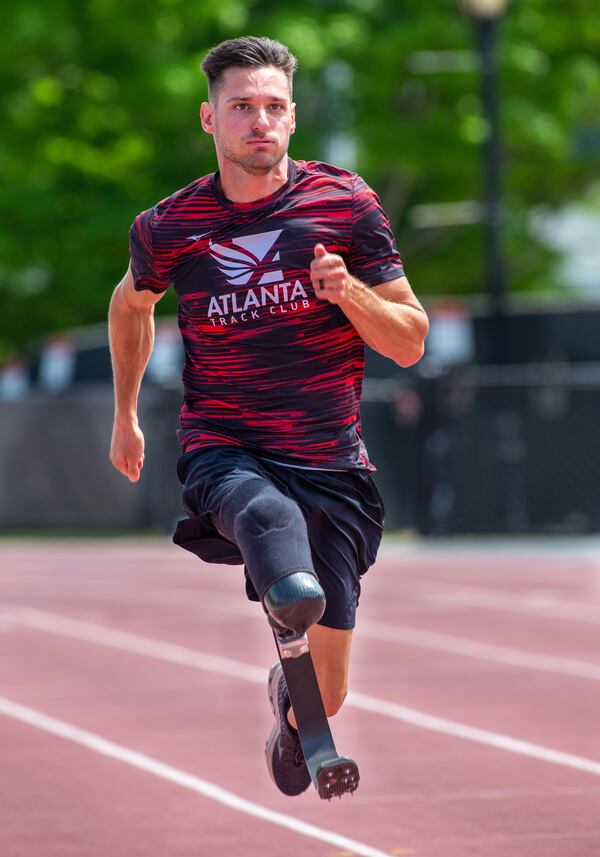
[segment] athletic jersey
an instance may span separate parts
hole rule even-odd
[[[233,203],[224,196],[217,181],[218,172],[201,178],[136,217],[129,234],[135,288],[160,293],[173,285],[179,297],[179,325],[185,349],[184,392],[178,436],[183,452],[219,446],[239,446],[281,463],[327,469],[371,468],[361,436],[359,408],[364,370],[364,342],[339,307],[315,297],[309,273],[316,243],[343,257],[350,273],[370,287],[404,275],[387,218],[375,193],[356,174],[324,163],[289,160],[288,182],[271,195],[249,203]]]

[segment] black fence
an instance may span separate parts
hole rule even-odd
[[[472,367],[447,373],[430,372],[407,383],[390,380],[366,384],[365,424],[368,442],[376,455],[381,455],[382,470],[377,476],[388,505],[388,522],[395,527],[407,527],[428,535],[511,533],[587,533],[600,531],[600,433],[596,422],[600,397],[600,363],[575,365],[547,364]]]
[[[112,386],[102,383],[73,389],[57,394],[35,392],[17,400],[0,402],[0,529],[63,529],[128,530],[140,528],[169,529],[180,515],[179,488],[174,465],[179,450],[173,431],[181,396],[171,391],[149,386],[143,393],[140,403],[140,419],[146,438],[146,459],[142,479],[135,486],[113,468],[108,458],[113,412]]]
[[[485,366],[442,372],[425,361],[416,370],[385,378],[369,377],[364,384],[363,426],[369,452],[378,469],[375,476],[386,504],[388,529],[409,529],[426,535],[538,533],[587,533],[600,531],[600,433],[596,422],[600,397],[600,363],[571,365],[552,363],[497,367]],[[140,419],[148,444],[142,480],[133,486],[110,466],[108,455],[112,416],[112,390],[103,382],[55,394],[34,392],[13,401],[0,401],[0,529],[121,529],[152,528],[169,531],[180,514],[180,487],[174,470],[178,451],[174,433],[181,394],[176,390],[147,385],[140,401]]]

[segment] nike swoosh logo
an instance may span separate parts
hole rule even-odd
[[[190,236],[187,237],[187,240],[191,240],[195,241],[199,240],[209,234],[209,232],[199,234]]]

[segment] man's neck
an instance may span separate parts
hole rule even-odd
[[[219,182],[221,191],[228,200],[237,203],[247,203],[262,199],[274,193],[288,181],[288,156],[286,155],[269,173],[262,175],[252,175],[247,173],[238,165],[224,159],[219,159]]]

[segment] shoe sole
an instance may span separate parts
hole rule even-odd
[[[351,794],[358,788],[360,776],[356,763],[348,757],[337,757],[336,759],[322,763],[317,770],[316,775],[318,793],[320,798],[329,800],[333,797],[340,797],[347,793]]]

